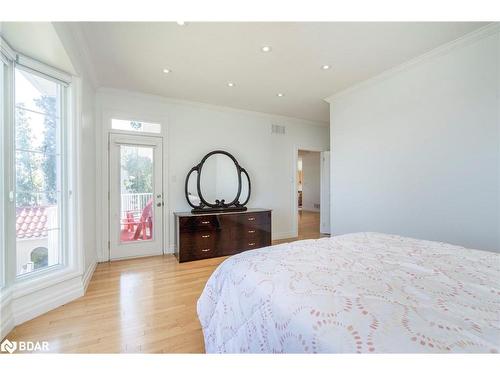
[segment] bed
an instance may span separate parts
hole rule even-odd
[[[211,275],[197,304],[198,315],[202,326],[206,352],[213,353],[427,353],[468,352],[497,353],[500,349],[500,254],[469,249],[444,243],[426,241],[378,233],[356,233],[346,235],[287,243],[245,252],[227,259]]]

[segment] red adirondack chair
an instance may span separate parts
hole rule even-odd
[[[142,212],[140,220],[135,232],[134,236],[134,240],[138,240],[142,233],[142,239],[144,240],[152,238],[153,223],[152,218],[152,213],[153,197],[147,203]],[[147,230],[149,227],[149,234],[147,234]]]
[[[123,221],[124,227],[121,233],[121,237],[122,241],[136,241],[140,239],[145,240],[152,238],[153,228],[152,209],[153,201],[152,197],[146,204],[141,214],[141,216],[138,221],[135,218],[133,212],[126,212],[126,216]]]

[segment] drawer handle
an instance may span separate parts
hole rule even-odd
[[[200,223],[204,224],[208,224],[211,222],[209,221],[203,221]]]
[[[249,216],[248,221],[254,221],[255,219],[255,217],[250,217]]]
[[[210,251],[210,248],[205,248],[207,249],[201,249],[202,252],[206,252]]]
[[[208,238],[211,236],[209,235],[202,235],[202,238]]]
[[[254,246],[256,244],[253,242],[247,244],[250,246]]]
[[[255,233],[255,230],[248,230],[248,233]]]

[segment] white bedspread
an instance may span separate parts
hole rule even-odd
[[[267,353],[285,352],[289,353],[416,352],[499,352],[500,345],[500,255],[446,244],[375,233],[359,233],[327,238],[294,242],[241,253],[224,261],[211,276],[198,302],[198,313],[204,333],[206,351],[210,353],[262,352]]]

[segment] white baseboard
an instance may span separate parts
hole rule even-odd
[[[302,207],[301,211],[304,212],[310,212],[319,213],[321,210],[317,208],[306,208]]]
[[[83,289],[84,293],[85,294],[91,279],[93,275],[97,265],[97,262],[94,262],[94,263],[90,265],[83,276],[82,281],[83,285]]]
[[[80,297],[83,296],[84,292],[82,281],[82,277],[79,276],[74,278],[39,291],[23,296],[12,301],[12,311],[14,318],[14,323],[16,326],[34,318],[56,308]]]
[[[0,341],[13,329],[15,325],[11,307],[11,291],[5,288],[0,296]]]
[[[6,319],[3,316],[0,328],[0,341],[4,339],[11,330],[15,327],[14,320],[14,319],[11,313]]]
[[[12,297],[11,291],[4,291],[1,297],[1,311],[0,340],[4,338],[14,327],[39,316],[83,296],[87,285],[91,278],[95,267],[94,263],[86,272],[83,276],[81,274],[58,283],[15,298]]]

